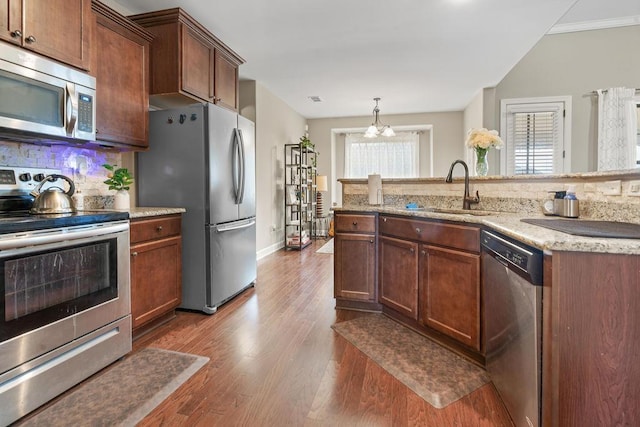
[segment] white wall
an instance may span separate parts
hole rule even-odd
[[[241,81],[240,86],[240,113],[250,118],[254,114],[256,126],[256,207],[257,248],[259,257],[266,255],[283,246],[284,240],[284,227],[283,168],[284,144],[297,142],[305,130],[306,120],[285,103],[258,82],[250,81]]]
[[[410,126],[432,126],[431,131],[424,131],[421,137],[421,176],[446,176],[451,162],[464,156],[463,147],[464,138],[463,125],[463,112],[442,112],[440,113],[423,113],[399,115],[382,115],[383,121],[393,127]],[[308,120],[310,140],[315,144],[316,150],[320,152],[318,159],[318,174],[326,174],[329,178],[329,192],[325,200],[325,212],[329,202],[338,204],[341,200],[341,189],[336,180],[343,177],[344,167],[344,136],[335,133],[335,129],[353,129],[360,128],[363,132],[371,122],[372,116],[314,119]],[[433,171],[428,170],[432,160],[428,146],[429,139],[433,139]]]

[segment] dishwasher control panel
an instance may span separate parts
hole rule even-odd
[[[483,230],[481,236],[481,244],[483,248],[491,253],[504,263],[508,267],[524,276],[535,285],[542,284],[542,270],[543,254],[540,250],[497,234],[489,232]]]

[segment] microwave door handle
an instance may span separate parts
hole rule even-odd
[[[74,132],[78,115],[78,101],[75,88],[75,85],[71,83],[67,83],[66,88],[67,95],[66,110],[66,116],[67,120],[66,125],[66,131],[68,136],[72,136]]]

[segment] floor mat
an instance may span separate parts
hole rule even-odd
[[[486,371],[419,334],[382,315],[375,314],[361,317],[351,320],[334,324],[332,328],[387,371],[436,408],[442,408],[468,394],[490,381]]]
[[[34,416],[18,422],[18,426],[133,426],[148,414],[168,396],[200,369],[209,359],[205,357],[159,349],[148,348],[135,353],[116,363],[103,372],[88,380],[77,389]]]
[[[333,254],[334,252],[334,239],[332,238],[315,252],[318,253],[322,253]]]

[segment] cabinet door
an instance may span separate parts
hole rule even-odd
[[[22,43],[22,0],[5,0],[0,3],[0,22],[2,26],[0,29],[0,39],[19,45]]]
[[[148,110],[149,42],[115,22],[101,15],[97,15],[97,19],[93,68],[97,80],[96,123],[97,140],[135,146],[143,148],[148,146]]]
[[[420,322],[425,325],[441,332],[476,350],[480,350],[480,255],[422,245],[420,249],[420,272],[419,276],[420,290]]]
[[[201,37],[187,26],[183,24],[182,29],[182,56],[181,79],[181,86],[182,90],[192,95],[207,101],[213,101],[213,73],[214,47],[207,41]]]
[[[371,235],[337,233],[334,242],[334,297],[342,298],[375,302],[375,236]]]
[[[220,49],[216,49],[215,53],[214,74],[214,99],[216,104],[232,110],[237,111],[238,105],[238,65],[234,62],[226,55]]]
[[[379,256],[380,272],[379,276],[380,290],[380,298],[379,302],[413,319],[418,319],[418,245],[412,242],[386,237],[379,237]]]
[[[181,236],[168,238],[135,245],[131,247],[131,304],[133,328],[138,327],[164,314],[178,306],[181,301]]]
[[[49,0],[45,1],[33,0],[25,0],[23,12],[23,46],[31,50],[68,64],[83,69],[89,69],[90,58],[89,53],[90,41],[93,23],[91,13],[91,0]]]

